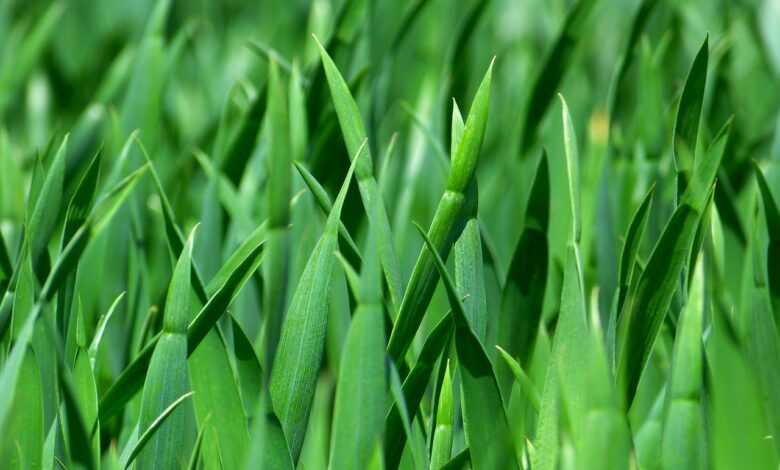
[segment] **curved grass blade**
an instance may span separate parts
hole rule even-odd
[[[683,194],[694,167],[697,142],[705,89],[708,63],[708,36],[696,56],[690,70],[681,96],[676,118],[673,137],[673,151],[678,180],[677,184],[678,196]]]
[[[615,311],[619,318],[623,305],[634,275],[639,251],[649,216],[655,192],[655,184],[648,191],[634,214],[629,225],[621,252],[620,257],[618,277],[618,294],[617,307]]]
[[[400,305],[402,292],[399,261],[395,252],[389,220],[383,202],[378,212],[372,209],[374,201],[383,201],[380,190],[373,173],[373,160],[370,150],[366,149],[367,155],[356,165],[355,174],[364,206],[368,215],[370,225],[374,226],[379,245],[379,253],[392,305],[396,308]],[[360,148],[367,138],[359,109],[345,81],[325,49],[316,39],[320,52],[323,67],[330,89],[337,116],[348,152],[354,159],[358,159]]]
[[[567,70],[578,44],[584,36],[587,19],[597,0],[579,0],[572,8],[567,15],[561,30],[552,48],[547,56],[532,85],[528,102],[524,115],[521,139],[521,155],[526,155],[533,145],[537,130]]]
[[[729,133],[730,120],[719,133],[709,148],[706,156],[698,161],[692,179],[655,247],[645,268],[639,276],[636,285],[627,295],[623,314],[618,326],[617,381],[622,404],[625,410],[630,408],[641,376],[684,269],[687,265],[699,222],[711,199],[713,183],[721,161]]]
[[[29,205],[32,209],[26,222],[29,239],[30,254],[34,271],[40,276],[42,267],[42,258],[47,255],[46,251],[49,241],[55,230],[63,204],[64,181],[68,143],[68,138],[66,135],[55,154],[53,160],[35,200]]]
[[[293,461],[297,463],[306,430],[317,377],[324,350],[325,331],[327,324],[327,301],[335,258],[334,253],[338,247],[338,229],[340,216],[351,178],[357,167],[365,145],[365,141],[354,158],[327,222],[323,234],[312,252],[290,303],[284,322],[274,367],[270,374],[271,379],[269,388],[273,406],[288,442]]]
[[[525,397],[537,413],[540,411],[541,405],[541,400],[539,392],[535,385],[527,375],[518,362],[506,351],[499,346],[495,346],[499,352],[501,357],[509,368]]]
[[[486,128],[493,66],[492,62],[474,98],[462,137],[459,141],[447,182],[446,189],[439,202],[428,232],[428,237],[433,241],[433,245],[443,257],[447,257],[452,246],[452,240],[460,235],[455,228],[461,224],[464,216],[462,212],[466,203],[465,193],[473,178]],[[434,260],[429,250],[423,245],[418,256],[388,343],[388,352],[395,363],[400,363],[414,337],[431,299],[436,285],[437,277]]]
[[[145,446],[171,415],[183,402],[192,396],[194,392],[189,391],[175,400],[155,418],[138,438],[129,452],[127,459],[122,466],[124,469],[131,467],[130,466],[141,451],[144,450]],[[197,455],[197,449],[199,449],[199,444],[202,438],[202,433],[197,440],[195,449],[193,451],[193,455]]]
[[[429,250],[433,253],[435,262],[447,292],[448,299],[453,311],[453,320],[455,328],[455,342],[461,378],[463,417],[467,443],[470,449],[472,465],[476,468],[486,469],[493,468],[518,468],[501,393],[489,358],[469,322],[459,296],[442,260],[436,251],[432,242],[418,224],[417,229],[424,238]]]

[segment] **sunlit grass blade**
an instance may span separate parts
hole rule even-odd
[[[460,224],[464,215],[462,211],[466,203],[466,191],[473,178],[486,128],[493,68],[491,64],[475,96],[456,152],[452,158],[452,164],[445,191],[440,200],[427,235],[432,241],[437,253],[446,258],[452,246],[452,239],[458,236],[454,229]],[[429,249],[423,246],[419,253],[388,343],[388,353],[395,362],[400,363],[413,338],[429,304],[438,278],[434,260]]]
[[[361,160],[365,142],[358,149],[326,224],[324,232],[311,255],[291,300],[282,328],[281,336],[273,369],[270,373],[271,380],[269,386],[274,410],[281,422],[294,462],[298,459],[306,430],[317,376],[324,349],[325,330],[327,325],[327,301],[335,259],[334,253],[338,247],[338,229],[341,212],[352,175]]]
[[[769,237],[766,255],[766,260],[776,260],[780,255],[780,213],[769,185],[760,169],[756,165],[754,169],[759,189],[763,204],[763,210]],[[780,324],[780,268],[774,262],[767,262],[767,285],[771,299],[774,319],[776,324]]]

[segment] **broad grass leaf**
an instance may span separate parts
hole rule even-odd
[[[139,429],[146,429],[177,399],[191,390],[187,359],[187,326],[192,314],[192,291],[191,287],[193,230],[175,267],[167,295],[163,323],[163,333],[154,347],[144,385],[139,422]],[[192,408],[185,407],[176,411],[163,423],[138,456],[136,469],[156,468],[160,466],[168,469],[183,465],[189,458],[195,437],[192,429],[187,429],[188,414],[192,413]]]
[[[335,399],[329,467],[333,469],[360,469],[369,461],[381,435],[386,391],[384,320],[381,300],[382,290],[381,269],[373,230],[368,239],[368,247],[362,275],[357,308],[354,312],[343,348]]]
[[[661,460],[663,468],[676,469],[688,469],[705,468],[706,460],[704,453],[704,423],[702,413],[703,345],[702,339],[705,310],[704,301],[704,272],[702,261],[699,260],[687,302],[680,319],[675,341],[669,389],[667,396],[666,415],[663,426],[663,441],[661,451]]]
[[[282,425],[294,463],[298,459],[306,430],[317,377],[324,350],[325,331],[327,326],[327,301],[335,259],[334,253],[338,247],[338,226],[341,212],[352,175],[361,159],[364,143],[359,148],[326,224],[324,232],[314,249],[291,300],[282,328],[281,336],[269,387],[273,407]]]

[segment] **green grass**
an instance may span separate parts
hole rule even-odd
[[[780,9],[765,0],[267,0],[262,2],[158,0],[0,1],[0,374],[0,467],[11,469],[476,469],[777,469],[780,461],[780,90]]]

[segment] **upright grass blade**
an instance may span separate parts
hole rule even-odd
[[[404,380],[401,387],[404,407],[414,413],[411,418],[416,414],[432,376],[437,361],[443,354],[452,337],[452,320],[448,314],[435,326],[425,341],[416,363]],[[385,418],[384,434],[385,464],[386,468],[396,468],[399,464],[407,437],[404,427],[403,410],[396,398]]]
[[[705,90],[708,61],[708,37],[704,42],[696,56],[692,65],[681,96],[675,123],[673,142],[673,152],[678,181],[677,185],[678,195],[683,195],[694,167],[698,135]]]
[[[698,161],[687,189],[666,226],[635,286],[627,295],[623,314],[618,325],[618,343],[616,376],[623,407],[629,409],[633,401],[639,381],[675,291],[678,287],[680,276],[687,265],[699,222],[711,199],[712,187],[727,142],[730,122],[721,129],[703,158]]]
[[[747,356],[757,373],[759,389],[764,403],[766,417],[776,450],[780,456],[780,443],[774,436],[780,436],[780,371],[775,367],[780,361],[780,337],[772,310],[767,272],[772,269],[773,259],[764,255],[769,252],[764,250],[766,243],[762,225],[759,221],[760,214],[756,214],[754,222],[754,235],[751,241],[751,248],[753,253],[751,302],[746,303],[744,315],[747,335],[746,342]],[[764,213],[772,209],[764,203]],[[772,216],[765,216],[766,221]],[[777,229],[773,226],[770,230]]]
[[[431,453],[431,469],[439,469],[449,462],[452,451],[454,410],[453,395],[453,386],[450,373],[449,363],[447,363],[439,397],[439,403],[436,416],[436,422]]]
[[[663,442],[661,450],[661,460],[663,468],[687,468],[694,469],[707,467],[704,452],[704,423],[702,415],[702,400],[703,358],[702,340],[704,309],[704,277],[703,262],[700,260],[697,266],[686,306],[682,314],[674,346],[673,361],[663,431]]]
[[[462,212],[466,203],[466,191],[473,178],[486,128],[493,68],[491,64],[474,98],[462,137],[452,160],[452,166],[445,191],[440,200],[428,232],[429,237],[438,253],[446,258],[451,248],[453,239],[459,236],[458,228],[464,215]],[[429,250],[424,245],[419,254],[403,299],[399,313],[388,343],[388,353],[395,362],[399,363],[411,343],[433,294],[437,279],[434,260]]]
[[[361,280],[357,308],[354,313],[345,342],[336,390],[329,468],[334,469],[363,469],[379,441],[382,429],[386,388],[384,353],[384,316],[382,310],[382,298],[381,270],[374,233],[370,231],[366,257]]]
[[[225,312],[248,279],[257,269],[262,258],[265,236],[265,225],[261,225],[238,247],[209,284],[207,289],[211,295],[208,301],[190,323],[187,329],[187,349],[190,356],[197,347]],[[160,337],[158,334],[148,343],[131,364],[127,366],[114,383],[100,399],[100,419],[105,420],[122,410],[124,406],[140,389],[149,366],[153,350]]]
[[[571,9],[567,15],[563,25],[552,47],[534,80],[524,114],[520,146],[521,156],[525,156],[533,146],[537,130],[564,77],[578,44],[585,35],[588,16],[598,0],[578,0]]]
[[[708,401],[711,420],[711,444],[708,448],[710,461],[715,469],[726,469],[744,465],[750,468],[775,468],[778,464],[778,456],[770,440],[765,437],[770,433],[764,417],[765,411],[753,370],[749,365],[741,343],[738,338],[736,329],[724,312],[714,308],[711,339],[707,344],[706,355],[709,365],[706,385],[712,399]]]
[[[190,285],[192,273],[191,261],[194,230],[188,240],[176,265],[168,292],[163,323],[163,332],[154,349],[144,384],[139,423],[139,429],[148,429],[159,416],[180,397],[191,390],[187,361],[187,325],[191,316],[192,292]],[[166,468],[180,467],[188,460],[194,441],[194,436],[189,436],[186,428],[187,414],[192,413],[191,409],[182,408],[175,411],[172,416],[163,423],[138,456],[137,469],[156,468],[160,466]]]
[[[767,260],[776,260],[780,255],[780,212],[765,177],[756,164],[754,169],[758,186],[763,204],[763,210],[769,237],[766,255]],[[775,324],[780,324],[780,268],[774,262],[767,262],[767,286],[769,291]]]
[[[618,277],[618,297],[616,310],[616,314],[620,315],[626,296],[631,285],[633,277],[637,271],[636,266],[639,251],[645,231],[649,216],[655,192],[655,186],[652,186],[648,191],[634,214],[629,225],[621,252],[620,257]]]
[[[340,215],[352,175],[361,160],[365,142],[358,149],[346,178],[327,221],[323,234],[312,252],[290,303],[283,325],[274,368],[271,372],[270,391],[273,407],[282,425],[294,463],[298,460],[307,426],[310,408],[313,398],[315,385],[324,349],[325,332],[327,325],[327,299],[335,260],[334,253],[338,247],[338,230]]]
[[[58,291],[65,279],[74,269],[81,255],[89,243],[95,239],[106,226],[146,169],[142,167],[129,176],[101,198],[84,224],[74,235],[71,241],[63,250],[51,270],[40,292],[39,298],[20,330],[16,340],[0,371],[0,390],[15,390],[23,359],[31,340],[35,322],[42,313],[44,307]],[[12,399],[11,394],[1,394],[0,399],[0,431],[5,432],[5,425]]]
[[[268,152],[266,158],[269,176],[267,182],[268,235],[266,261],[263,266],[264,282],[263,302],[264,324],[265,370],[268,378],[271,372],[282,324],[287,294],[289,227],[289,205],[291,178],[290,157],[291,159],[290,124],[287,106],[287,98],[284,85],[280,78],[276,64],[272,61],[269,69],[268,102],[267,118],[268,126]]]
[[[436,266],[444,283],[450,305],[453,310],[453,320],[455,328],[455,341],[461,381],[463,416],[466,439],[470,449],[472,465],[477,468],[518,468],[503,401],[492,365],[486,352],[469,322],[459,296],[442,260],[432,242],[421,227],[416,227],[424,238],[429,250],[433,253]]]
[[[367,210],[370,224],[375,227],[375,231],[379,246],[379,254],[386,280],[391,301],[394,306],[399,306],[402,293],[399,263],[393,243],[392,234],[386,210],[383,203],[380,210],[376,211],[371,210],[375,201],[382,201],[382,197],[376,180],[373,174],[373,160],[369,149],[367,155],[359,163],[356,168],[355,173],[364,206]],[[348,152],[356,160],[359,155],[359,149],[367,137],[358,107],[337,67],[321,44],[317,41],[320,52],[323,67],[331,92],[336,112]]]
[[[27,231],[29,239],[30,252],[33,268],[40,277],[42,266],[41,267],[42,258],[47,255],[46,251],[50,239],[56,227],[64,202],[62,201],[66,160],[68,144],[68,139],[66,135],[54,156],[39,193],[34,201],[30,201],[32,210],[27,221]]]

